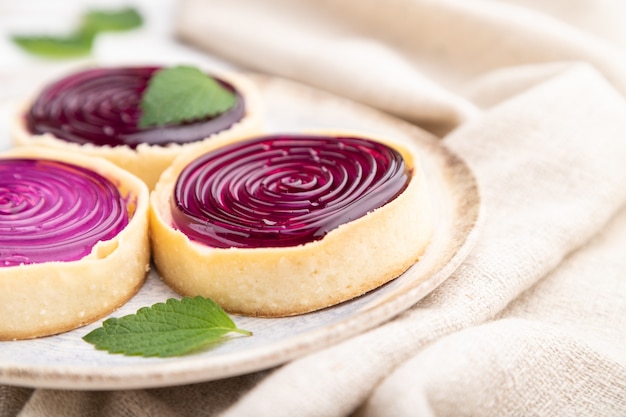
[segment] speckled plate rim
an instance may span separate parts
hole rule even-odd
[[[470,252],[478,237],[483,215],[483,205],[476,179],[468,165],[437,138],[410,124],[370,108],[288,80],[256,74],[249,74],[259,88],[266,106],[267,130],[280,132],[314,129],[330,129],[360,131],[384,135],[416,148],[419,152],[437,209],[438,215],[435,238],[421,260],[394,281],[357,299],[297,318],[277,319],[271,323],[281,329],[281,320],[290,320],[295,324],[287,329],[297,329],[298,320],[315,323],[315,317],[331,317],[330,321],[293,334],[285,334],[264,344],[245,346],[243,339],[231,340],[218,349],[178,358],[167,359],[123,357],[92,349],[76,353],[80,364],[60,363],[59,358],[71,359],[73,343],[86,343],[79,339],[102,321],[58,336],[30,341],[0,342],[0,384],[57,389],[100,390],[151,388],[202,382],[268,369],[339,342],[381,324],[411,307],[449,278]],[[160,281],[152,271],[145,289],[125,306],[111,315],[116,317],[133,312],[139,307],[163,301],[168,289],[160,287]],[[262,343],[265,323],[257,331],[255,323],[262,319],[234,317],[239,326],[253,331]],[[40,363],[28,363],[28,357],[42,353],[47,345],[55,347]],[[2,354],[4,347],[18,349],[24,354],[17,360]]]

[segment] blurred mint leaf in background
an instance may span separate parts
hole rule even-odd
[[[116,31],[126,31],[141,27],[143,23],[143,19],[136,9],[132,8],[126,8],[115,11],[93,10],[87,12],[83,17],[81,31],[86,32],[98,33]]]
[[[95,36],[103,32],[114,32],[126,31],[138,28],[143,24],[143,19],[137,10],[133,8],[124,8],[116,11],[90,10],[83,14],[80,27],[66,36],[26,35],[13,35],[12,39],[14,43],[30,54],[46,58],[59,59],[75,58],[85,56],[91,53]]]
[[[65,37],[39,36],[13,36],[11,40],[24,50],[34,55],[48,58],[59,59],[63,59],[79,57],[88,55],[91,51],[93,42],[93,36],[89,36],[81,33],[81,34],[72,35]]]

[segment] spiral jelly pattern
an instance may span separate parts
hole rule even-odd
[[[391,201],[406,188],[411,174],[402,157],[396,150],[376,141],[357,137],[338,137],[307,135],[271,135],[236,143],[210,152],[196,159],[183,169],[175,185],[171,206],[174,227],[186,234],[190,239],[218,248],[288,247],[319,240],[332,229],[363,216]]]
[[[183,124],[140,129],[137,125],[141,116],[140,101],[151,77],[161,67],[114,67],[89,69],[69,76],[50,85],[42,91],[25,115],[27,129],[33,134],[39,135],[49,133],[65,141],[81,144],[89,143],[98,146],[119,146],[126,145],[134,149],[142,143],[162,146],[174,143],[184,144],[204,139],[213,134],[228,128],[243,118],[245,111],[244,98],[229,84],[219,80],[222,85],[235,93],[236,103],[231,109],[217,116]]]
[[[69,261],[78,260],[90,253],[97,241],[114,238],[128,223],[129,219],[125,201],[113,183],[100,175],[83,167],[58,161],[42,159],[14,158],[0,160],[0,266],[6,267],[52,261]]]

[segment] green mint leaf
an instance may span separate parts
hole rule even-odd
[[[59,59],[81,57],[90,54],[93,42],[93,36],[79,32],[65,37],[43,36],[25,36],[17,35],[12,37],[13,42],[29,53],[43,57]]]
[[[142,128],[187,122],[214,116],[224,112],[234,106],[236,99],[234,93],[223,87],[213,78],[194,67],[186,66],[177,66],[157,71],[152,77],[147,88],[143,94],[141,104],[142,113],[138,126]]]
[[[128,31],[140,27],[143,23],[143,19],[136,9],[130,7],[114,11],[96,10],[91,10],[83,15],[81,30],[85,32],[95,33],[106,32]]]
[[[12,36],[12,40],[25,51],[38,56],[47,58],[60,59],[83,57],[91,53],[95,36],[99,33],[109,31],[125,31],[139,27],[144,23],[141,16],[134,8],[126,8],[114,11],[91,10],[82,15],[82,22],[79,29],[66,36],[58,36],[36,35],[32,36],[20,35]]]
[[[131,356],[158,357],[167,357],[184,355],[226,340],[227,333],[235,332],[248,335],[253,333],[238,328],[229,316],[211,299],[198,296],[193,298],[188,297],[178,300],[173,298],[161,303],[139,309],[136,314],[105,320],[100,328],[95,329],[83,337],[85,341],[92,344],[98,349]]]

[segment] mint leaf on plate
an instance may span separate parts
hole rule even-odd
[[[139,309],[136,314],[105,320],[100,328],[95,329],[83,337],[85,341],[94,345],[98,349],[131,356],[158,357],[167,357],[184,355],[207,347],[218,342],[226,341],[226,334],[233,332],[248,335],[253,333],[238,328],[230,317],[211,299],[198,296],[193,298],[188,297],[178,300],[173,298],[161,303]]]
[[[142,128],[187,122],[217,115],[224,112],[234,106],[236,101],[235,94],[224,87],[213,78],[194,67],[188,66],[177,66],[159,70],[152,77],[147,88],[143,94],[141,104],[142,113],[138,126]]]
[[[13,42],[26,51],[32,54],[49,58],[55,58],[59,59],[79,57],[87,55],[91,52],[93,41],[93,37],[82,33],[78,33],[63,37],[47,36],[26,36],[16,35],[12,37]]]
[[[136,9],[128,7],[122,9],[110,11],[102,10],[89,10],[84,15],[82,21],[81,31],[94,33],[120,31],[128,31],[140,27],[143,23],[143,19]]]

